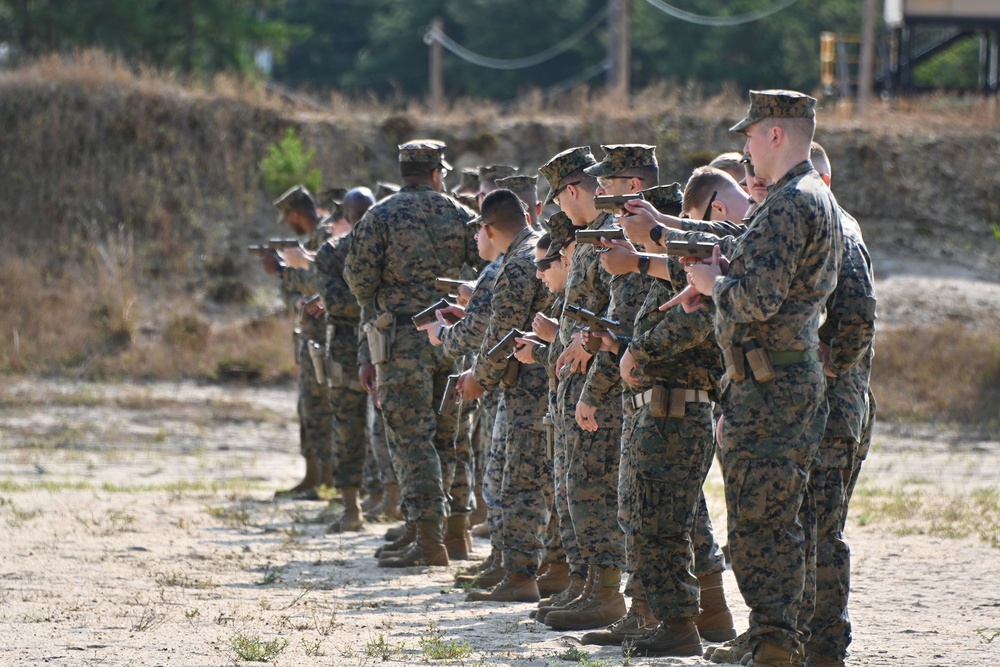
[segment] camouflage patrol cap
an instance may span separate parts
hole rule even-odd
[[[479,174],[479,168],[465,168],[461,170],[461,181],[457,187],[451,192],[456,196],[469,193],[474,194],[478,192],[480,179]]]
[[[537,170],[546,180],[550,187],[549,192],[544,201],[546,205],[553,203],[554,194],[563,178],[583,168],[589,167],[597,163],[591,151],[590,145],[565,150],[556,155]]]
[[[437,140],[425,139],[408,141],[398,146],[400,163],[417,163],[438,164],[445,169],[452,170],[451,165],[444,159],[444,152],[447,147],[445,143]]]
[[[607,177],[619,175],[628,170],[639,167],[658,166],[655,154],[655,146],[640,144],[622,144],[618,145],[601,145],[605,153],[605,157],[601,162],[586,169],[586,173],[596,177]]]
[[[380,200],[391,195],[395,194],[400,191],[400,186],[398,184],[379,181],[376,186],[376,190],[375,194],[376,200]]]
[[[750,106],[745,118],[731,128],[730,131],[742,133],[749,127],[762,120],[769,118],[793,118],[815,119],[815,107],[817,100],[810,96],[795,91],[783,90],[754,91],[749,92]]]
[[[512,165],[490,165],[486,166],[480,166],[478,170],[478,174],[480,182],[485,181],[495,181],[499,179],[506,178],[515,175],[519,168]]]
[[[306,207],[310,207],[315,209],[315,201],[313,197],[306,187],[302,185],[296,185],[288,190],[279,197],[273,201],[273,205],[277,208],[282,215],[294,210]]]
[[[648,201],[657,211],[672,215],[680,214],[683,197],[683,190],[680,183],[672,183],[672,184],[657,186],[640,191],[646,201]]]
[[[553,259],[559,256],[561,250],[565,248],[573,239],[575,228],[567,214],[561,211],[559,211],[549,218],[546,224],[548,228],[551,240],[551,244],[543,259]]]
[[[531,194],[537,197],[537,185],[538,175],[515,175],[502,178],[498,178],[495,183],[498,187],[507,189],[517,194]]]

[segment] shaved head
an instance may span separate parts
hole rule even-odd
[[[371,190],[366,187],[359,187],[350,190],[345,194],[342,203],[346,218],[352,227],[360,220],[370,207],[375,203],[375,199]]]

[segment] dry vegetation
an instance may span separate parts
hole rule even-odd
[[[575,90],[550,100],[531,92],[508,104],[456,99],[442,116],[431,118],[419,102],[329,95],[320,111],[267,92],[262,84],[221,77],[211,81],[188,80],[126,64],[96,51],[69,57],[52,57],[0,75],[0,221],[6,242],[0,253],[0,373],[58,374],[92,378],[286,379],[294,372],[286,318],[273,285],[242,246],[278,232],[257,167],[267,148],[290,126],[318,153],[317,164],[331,186],[394,180],[395,143],[418,134],[445,138],[456,166],[510,160],[532,167],[566,146],[634,141],[656,142],[664,176],[677,181],[717,152],[737,147],[726,128],[746,107],[735,90],[709,98],[695,88],[660,86],[636,95],[631,109],[616,99]],[[998,102],[940,96],[878,108],[865,123],[849,118],[849,109],[827,104],[820,136],[833,157],[837,196],[863,223],[874,253],[908,264],[912,259],[960,261],[978,278],[996,279],[995,245],[981,241],[1000,219],[1000,147]],[[982,423],[996,429],[997,327],[951,335],[947,327],[882,330],[875,379],[886,415],[892,419]]]

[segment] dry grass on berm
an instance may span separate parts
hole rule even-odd
[[[983,323],[975,328],[964,328],[946,323],[885,327],[879,331],[873,368],[873,385],[881,418],[898,422],[933,422],[954,427],[968,426],[993,435],[1000,433],[1000,318],[995,317],[993,323]]]

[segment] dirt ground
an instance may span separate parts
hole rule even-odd
[[[292,389],[184,384],[100,384],[7,377],[0,379],[0,520],[7,543],[0,556],[0,665],[227,665],[256,659],[281,665],[374,665],[378,664],[547,665],[700,664],[701,659],[625,659],[616,648],[580,647],[577,633],[555,633],[527,618],[532,605],[470,603],[450,584],[460,566],[396,571],[378,569],[373,554],[387,525],[369,525],[365,532],[342,537],[324,534],[323,502],[273,502],[272,491],[290,486],[301,473]],[[968,440],[918,427],[878,431],[854,499],[847,533],[853,552],[852,613],[855,628],[850,665],[1000,665],[1000,442]],[[995,283],[952,277],[921,279],[899,274],[879,283],[882,323],[923,322],[946,317],[985,327],[1000,311],[1000,292]],[[718,535],[726,535],[722,482],[714,468],[705,487]],[[741,631],[746,628],[746,611],[730,571],[726,573],[727,594]],[[476,554],[485,558],[489,545],[477,539]]]

